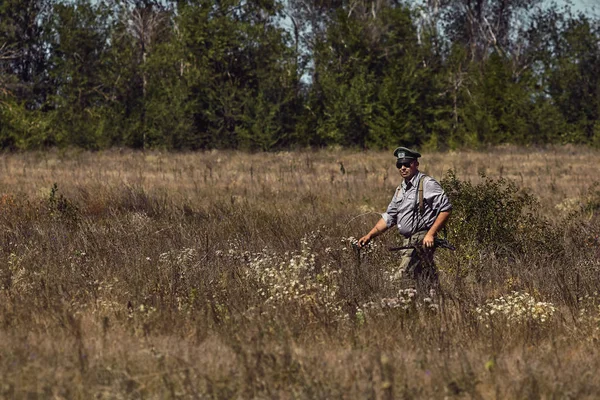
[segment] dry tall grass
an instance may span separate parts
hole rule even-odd
[[[120,152],[64,152],[3,155],[0,162],[0,373],[0,395],[5,398],[283,398],[370,398],[595,398],[600,393],[598,348],[600,313],[598,292],[600,263],[597,208],[575,213],[598,199],[593,197],[600,170],[600,152],[582,148],[559,147],[540,149],[499,148],[488,151],[425,154],[420,169],[439,179],[451,168],[464,181],[481,182],[480,173],[512,180],[539,198],[542,214],[550,219],[550,228],[561,233],[557,251],[534,249],[517,257],[497,257],[483,252],[466,261],[440,249],[438,256],[443,291],[428,298],[414,297],[394,277],[396,261],[385,246],[395,243],[396,233],[391,231],[366,252],[356,253],[347,238],[364,234],[376,222],[400,180],[389,153],[337,151],[250,154],[222,152],[180,154]]]

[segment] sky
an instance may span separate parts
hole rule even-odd
[[[569,0],[575,10],[584,12],[584,13],[592,15],[600,15],[600,0]],[[565,0],[557,0],[556,2],[559,4],[565,4],[568,2]]]

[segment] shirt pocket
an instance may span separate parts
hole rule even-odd
[[[403,194],[403,198],[407,201],[414,201],[415,199],[415,194],[414,192],[411,192]]]
[[[401,189],[397,189],[394,195],[393,199],[395,203],[400,203],[402,202],[404,197],[404,193]]]

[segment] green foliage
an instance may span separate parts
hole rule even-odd
[[[449,225],[449,236],[451,241],[456,244],[459,249],[466,253],[471,253],[481,251],[489,251],[498,256],[512,256],[525,253],[541,245],[546,246],[551,246],[553,240],[548,222],[538,212],[539,206],[535,197],[518,189],[517,185],[502,178],[495,180],[481,175],[482,183],[476,184],[459,180],[453,171],[449,171],[441,183],[451,200],[453,206],[451,223]]]
[[[50,24],[52,35],[51,46],[53,50],[50,60],[51,66],[49,73],[56,92],[49,96],[48,105],[51,110],[46,113],[51,121],[53,133],[51,137],[54,145],[73,146],[88,148],[105,147],[105,134],[101,129],[104,116],[101,111],[105,96],[101,77],[108,45],[109,9],[101,3],[95,6],[85,0],[81,0],[71,3],[56,3]]]
[[[14,99],[7,97],[9,96],[4,96],[0,98],[0,146],[5,149],[13,149],[17,147],[18,138],[17,133],[19,130],[18,126],[22,123],[22,119],[25,115],[25,110],[14,103]]]
[[[582,14],[574,16],[567,10],[562,12],[552,7],[546,14],[540,16],[535,24],[538,29],[532,36],[544,41],[544,45],[539,47],[537,57],[542,67],[540,77],[546,94],[553,102],[566,123],[560,137],[563,142],[594,144],[595,126],[600,116],[600,54],[600,50],[597,45],[600,34],[600,23]]]
[[[267,150],[286,142],[286,137],[293,128],[298,74],[291,68],[294,64],[291,50],[286,44],[287,36],[283,29],[274,23],[280,7],[276,2],[246,3],[235,0],[218,4],[202,1],[181,6],[180,13],[181,38],[187,51],[191,76],[189,89],[194,98],[193,111],[194,129],[203,134],[198,143],[198,147],[234,147]]]
[[[438,8],[397,2],[308,2],[268,0],[258,2],[193,0],[173,1],[5,0],[0,6],[0,148],[19,149],[72,146],[93,149],[121,146],[137,148],[189,149],[230,148],[267,151],[298,146],[349,146],[363,148],[392,148],[400,144],[430,149],[467,146],[569,142],[600,145],[600,49],[600,22],[589,15],[574,15],[568,7],[534,7],[539,1],[483,1],[476,16],[467,14],[461,0],[444,1]]]
[[[186,76],[181,73],[181,62],[175,61],[182,58],[182,50],[174,40],[167,43],[159,45],[148,59],[144,69],[147,74],[148,86],[146,96],[144,121],[146,133],[146,138],[142,146],[147,147],[156,147],[170,149],[192,148],[197,147],[193,127],[193,118],[192,109],[193,103],[189,101],[189,90],[187,84]]]
[[[78,219],[78,207],[70,201],[62,194],[58,192],[58,187],[57,183],[54,183],[46,200],[46,206],[48,214],[54,219],[60,220],[69,223],[75,223]]]
[[[52,136],[51,120],[47,115],[40,111],[29,111],[23,103],[19,103],[12,97],[7,96],[4,99],[0,98],[0,148],[12,150],[38,148],[45,147],[54,143]]]
[[[435,77],[435,70],[426,63],[434,57],[431,48],[417,46],[417,34],[410,8],[385,4],[376,13],[360,5],[350,11],[338,10],[329,25],[326,36],[315,49],[315,88],[319,95],[311,109],[319,110],[320,116],[317,129],[317,135],[319,143],[358,146],[365,148],[386,148],[402,143],[417,145],[426,144],[430,139],[431,133],[441,126],[436,121],[442,107],[437,99],[441,89]]]
[[[44,102],[51,89],[48,80],[48,47],[47,43],[51,10],[54,0],[3,0],[0,4],[0,94],[4,94],[7,90],[13,94],[19,103],[24,103],[30,110],[35,109]]]

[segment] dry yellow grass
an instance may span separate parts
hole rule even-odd
[[[0,162],[0,369],[0,396],[4,398],[243,398],[358,398],[596,398],[600,388],[592,373],[600,366],[597,347],[600,324],[597,289],[600,269],[595,211],[565,219],[568,212],[588,203],[600,171],[600,151],[585,148],[565,147],[526,149],[507,147],[487,151],[425,154],[420,169],[439,179],[451,168],[462,181],[482,182],[479,175],[508,178],[540,200],[542,214],[551,219],[551,230],[565,230],[556,253],[539,250],[510,258],[482,251],[467,261],[439,252],[444,296],[432,299],[440,309],[430,309],[421,299],[409,309],[366,310],[364,305],[397,295],[398,285],[387,278],[396,261],[383,245],[393,242],[395,233],[388,233],[368,255],[354,252],[345,238],[365,234],[386,206],[399,179],[389,152],[318,151],[252,154],[225,151],[174,154],[155,152],[114,151],[91,153],[76,151],[3,155]],[[515,289],[555,305],[556,311],[545,323],[529,318],[519,325],[478,319],[476,308]],[[577,240],[587,240],[585,248]]]
[[[63,191],[76,195],[76,191],[89,191],[96,188],[118,189],[125,185],[139,187],[155,192],[166,192],[178,201],[202,201],[210,190],[211,196],[259,198],[281,193],[285,200],[290,196],[309,196],[315,194],[344,198],[361,205],[361,195],[377,201],[379,209],[387,204],[389,194],[398,183],[398,175],[394,168],[392,156],[386,152],[362,152],[338,150],[315,152],[285,152],[273,154],[251,154],[227,151],[176,154],[155,152],[145,153],[124,150],[92,153],[74,151],[12,155],[2,156],[0,183],[8,193],[24,193],[35,196],[42,194],[56,181]],[[551,210],[572,199],[581,199],[600,175],[600,151],[588,148],[568,146],[525,149],[507,146],[483,151],[428,153],[422,158],[420,169],[440,180],[450,168],[463,180],[478,182],[481,172],[492,178],[504,177],[513,181],[539,198],[543,206]],[[347,174],[340,173],[341,164]]]

